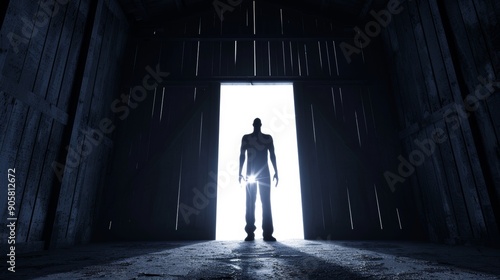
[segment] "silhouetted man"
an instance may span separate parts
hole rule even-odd
[[[242,179],[247,181],[246,188],[246,223],[245,230],[248,234],[244,241],[250,241],[254,240],[255,222],[255,211],[256,193],[258,187],[262,205],[263,219],[262,223],[263,235],[264,240],[269,241],[277,241],[272,235],[273,231],[273,227],[270,197],[270,174],[268,164],[268,150],[269,152],[271,161],[276,172],[273,178],[276,180],[276,187],[278,183],[278,174],[272,136],[261,133],[261,128],[262,124],[260,119],[256,118],[253,123],[254,130],[252,134],[243,135],[240,155],[239,176],[239,183]],[[242,170],[245,159],[245,152],[247,152],[247,166],[246,179],[242,174]]]

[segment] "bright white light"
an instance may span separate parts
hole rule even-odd
[[[250,183],[255,183],[256,181],[256,180],[255,176],[250,176],[247,178],[247,182]]]
[[[219,141],[218,185],[216,240],[242,240],[246,235],[244,230],[245,224],[245,185],[251,180],[250,176],[246,182],[242,177],[240,185],[238,179],[239,156],[242,136],[253,131],[252,121],[258,117],[262,122],[262,132],[273,137],[279,175],[279,185],[275,187],[275,181],[271,181],[271,201],[274,229],[274,235],[278,240],[291,239],[303,239],[302,206],[300,191],[300,185],[293,91],[292,84],[268,85],[232,85],[226,84],[221,86]],[[262,238],[262,210],[259,195],[257,191],[256,214],[256,238]],[[269,159],[270,175],[275,175],[272,165]],[[247,167],[243,166],[243,177]]]

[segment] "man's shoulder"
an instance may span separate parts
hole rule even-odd
[[[243,143],[247,143],[247,145],[250,141],[251,143],[251,139],[250,139],[252,135],[253,134],[245,134],[244,136],[243,134],[242,141]]]
[[[271,135],[262,133],[262,137],[268,139],[272,139],[272,136]]]
[[[260,133],[257,134],[253,133],[249,133],[251,134],[246,134],[241,138],[244,140],[248,138],[261,139],[271,139],[272,141],[272,136],[268,134]]]

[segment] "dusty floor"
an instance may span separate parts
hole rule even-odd
[[[16,256],[16,273],[7,272],[6,265],[2,266],[1,279],[500,279],[500,250],[482,247],[452,246],[418,243],[375,241],[324,241],[292,240],[273,242],[266,242],[258,238],[255,242],[234,241],[168,242],[97,244]]]

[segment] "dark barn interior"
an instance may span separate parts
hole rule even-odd
[[[0,170],[1,256],[6,257],[1,272],[5,277],[61,279],[73,278],[147,279],[427,279],[432,277],[451,279],[495,279],[500,276],[500,110],[500,40],[500,2],[493,0],[254,0],[2,0],[0,7]],[[220,95],[222,83],[293,83],[303,217],[304,240],[289,240],[244,242],[244,229],[240,241],[216,240],[216,232],[217,178],[219,131]]]

